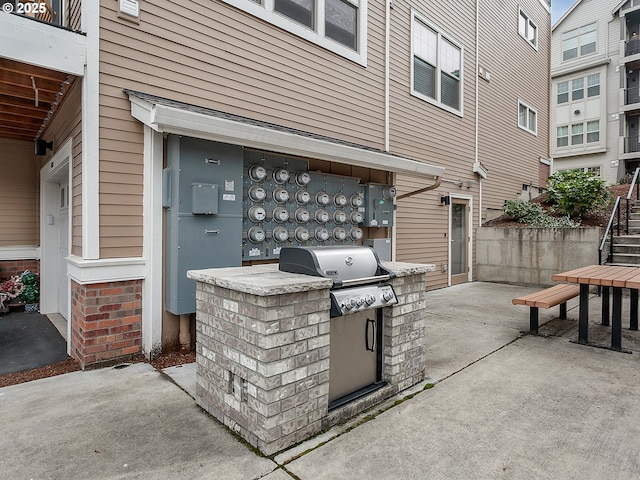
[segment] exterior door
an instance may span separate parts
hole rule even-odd
[[[69,283],[67,275],[67,267],[66,258],[69,253],[68,241],[69,223],[69,188],[68,183],[62,183],[59,188],[58,228],[58,246],[59,300],[59,312],[65,319],[69,319],[68,310],[68,287]]]
[[[453,198],[451,205],[451,228],[450,245],[451,261],[450,265],[451,271],[451,285],[468,282],[469,262],[469,242],[470,238],[469,225],[469,201]]]

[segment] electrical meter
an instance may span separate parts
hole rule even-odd
[[[295,181],[297,185],[301,186],[305,186],[309,184],[311,180],[311,177],[308,172],[307,172],[301,171],[303,172],[297,172],[295,176]]]
[[[333,218],[335,223],[338,224],[342,224],[346,222],[347,218],[347,216],[345,212],[340,210],[338,210],[334,213]]]
[[[249,198],[254,202],[259,202],[263,201],[266,197],[266,192],[264,188],[259,185],[255,185],[249,188],[248,194]]]
[[[323,227],[319,227],[315,229],[314,235],[317,241],[322,242],[323,242],[329,239],[329,234],[330,236],[328,229]]]
[[[322,209],[318,209],[315,213],[315,218],[318,223],[324,223],[328,222],[330,217],[328,212],[326,210]]]
[[[362,223],[364,219],[362,213],[356,211],[351,213],[350,218],[351,223],[356,224]]]
[[[253,165],[249,170],[249,176],[253,182],[260,182],[264,180],[267,176],[267,171],[263,166],[259,165]]]
[[[290,216],[289,212],[284,208],[282,207],[278,207],[274,209],[273,214],[273,218],[276,222],[281,223],[288,221]]]
[[[248,214],[248,218],[253,222],[257,223],[262,221],[265,220],[266,216],[266,212],[264,208],[259,206],[254,206],[249,209]]]
[[[309,203],[311,199],[311,196],[309,192],[305,190],[298,190],[295,195],[296,202],[301,205],[305,205]]]
[[[286,183],[289,179],[290,177],[290,173],[286,170],[282,168],[278,168],[274,170],[273,174],[273,178],[274,182],[278,184],[282,184]]]
[[[265,230],[258,226],[254,226],[249,229],[248,234],[248,238],[251,242],[256,243],[260,243],[264,241],[266,237]]]
[[[274,240],[277,242],[283,242],[289,239],[289,235],[288,231],[285,227],[281,226],[277,226],[277,227],[273,229],[272,235]]]
[[[354,240],[361,240],[363,237],[363,230],[360,228],[352,228],[350,232],[350,237]]]
[[[342,193],[337,193],[334,197],[334,204],[338,207],[345,207],[348,203],[349,201],[347,197]]]
[[[310,219],[310,215],[309,211],[303,208],[299,208],[294,212],[295,220],[299,223],[307,223]]]
[[[357,208],[362,207],[364,204],[364,199],[362,195],[360,194],[355,194],[350,197],[350,203],[352,207]]]
[[[336,227],[333,231],[333,236],[335,240],[342,241],[346,239],[347,235],[347,233],[345,229],[341,227]]]
[[[295,239],[300,242],[304,242],[308,240],[310,235],[308,229],[303,227],[297,227],[295,231]]]
[[[273,199],[278,203],[285,203],[288,201],[289,197],[289,193],[286,189],[282,188],[278,188],[274,191],[273,195]]]
[[[331,202],[331,198],[330,197],[326,192],[322,191],[316,194],[316,201],[317,205],[322,206],[327,206]]]

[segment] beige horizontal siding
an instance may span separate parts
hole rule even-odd
[[[488,178],[483,181],[483,208],[500,209],[505,200],[515,199],[522,189],[523,184],[539,185],[540,158],[549,158],[549,132],[549,83],[547,75],[550,58],[550,16],[537,0],[519,0],[482,2],[480,22],[481,28],[480,65],[491,73],[491,81],[480,80],[479,139],[479,158],[489,171]],[[538,31],[538,47],[536,51],[518,32],[519,6],[536,24]],[[537,110],[537,136],[518,127],[518,99]]]
[[[39,245],[39,196],[38,165],[34,153],[33,142],[0,138],[0,246]]]

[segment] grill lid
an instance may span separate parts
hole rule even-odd
[[[279,270],[291,273],[298,273],[329,278],[334,281],[334,286],[338,287],[347,284],[365,283],[391,278],[393,274],[380,265],[379,259],[372,248],[364,246],[323,246],[321,247],[285,247],[281,249],[279,260]]]

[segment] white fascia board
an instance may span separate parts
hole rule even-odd
[[[158,132],[190,136],[259,149],[276,150],[280,153],[305,157],[362,167],[420,176],[438,177],[443,175],[444,168],[381,152],[367,150],[351,146],[260,126],[212,116],[183,109],[161,105],[155,105],[130,96],[132,104],[132,115],[142,122]]]
[[[599,67],[610,64],[612,60],[605,58],[600,58],[589,62],[575,63],[567,67],[563,67],[552,70],[550,76],[552,80],[567,75],[574,74],[579,72],[588,70],[594,68]]]
[[[40,247],[36,246],[24,246],[8,246],[0,247],[0,260],[2,261],[35,259],[38,260],[40,259]]]
[[[77,76],[83,76],[86,59],[86,37],[79,33],[73,32],[16,15],[2,13],[0,17],[0,57]]]
[[[74,255],[66,256],[68,276],[78,284],[88,284],[136,280],[145,278],[146,260],[141,257],[92,260],[86,260]]]

